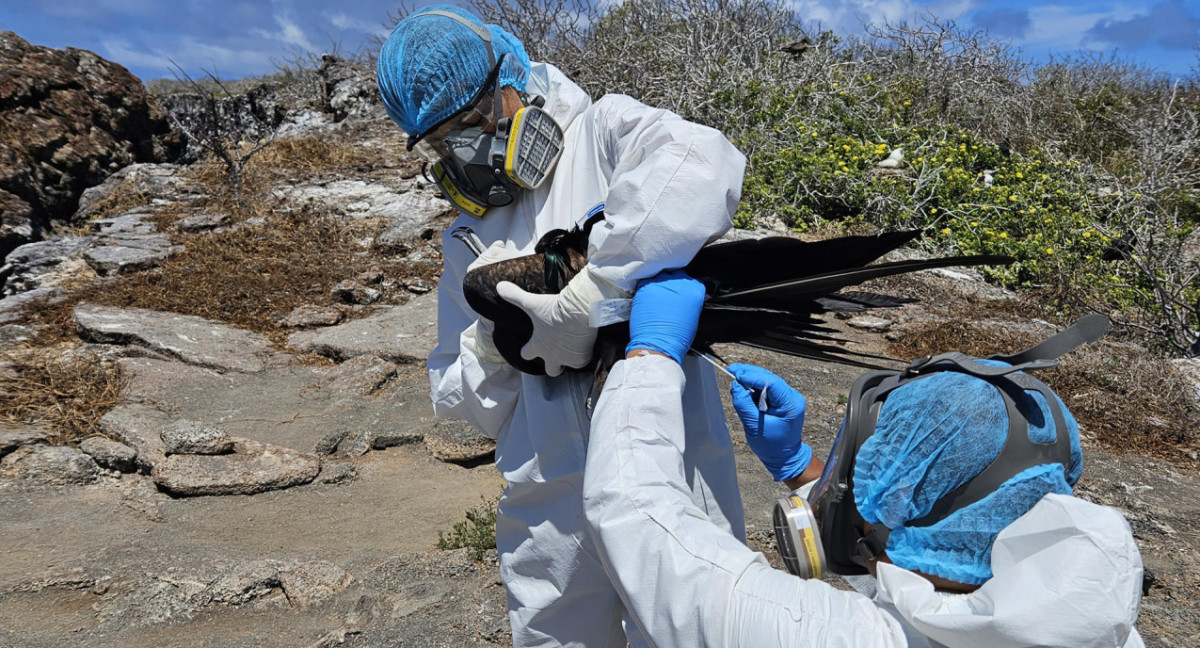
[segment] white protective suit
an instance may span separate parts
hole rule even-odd
[[[593,377],[590,372],[567,372],[558,379],[525,375],[509,366],[481,361],[471,333],[461,335],[477,319],[462,295],[462,279],[473,256],[461,242],[443,235],[444,272],[439,285],[439,344],[428,361],[432,398],[436,415],[464,419],[497,440],[496,465],[509,484],[499,504],[497,539],[502,579],[506,585],[514,642],[518,646],[584,645],[594,647],[626,645],[620,602],[583,527],[582,491],[589,423],[584,410]],[[728,230],[739,199],[745,159],[720,133],[623,96],[607,96],[595,102],[552,65],[533,64],[527,92],[547,97],[545,108],[565,130],[564,151],[549,185],[522,193],[512,205],[490,210],[482,220],[462,215],[451,228],[466,224],[486,243],[501,241],[527,255],[547,230],[574,227],[601,208],[607,219],[595,226],[590,237],[589,268],[593,275],[631,292],[640,279],[686,264],[704,244]],[[691,357],[685,364],[689,387],[683,397],[688,405],[684,484],[689,502],[725,532],[742,539],[745,531],[730,438],[721,407],[715,373]]]
[[[1140,556],[1127,523],[1116,510],[1052,493],[999,534],[992,549],[993,578],[972,594],[939,594],[925,578],[891,564],[880,563],[873,598],[772,569],[762,555],[750,550],[691,503],[681,456],[687,442],[680,395],[684,390],[684,374],[671,358],[645,356],[619,362],[610,374],[593,418],[584,491],[587,522],[604,562],[643,635],[655,646],[766,648],[788,646],[879,648],[895,647],[1012,648],[1038,646],[1133,648],[1144,646],[1134,626],[1140,601],[1142,570]]]

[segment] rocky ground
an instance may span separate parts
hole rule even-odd
[[[205,166],[150,163],[129,165],[82,195],[70,234],[16,247],[0,269],[0,389],[13,398],[26,396],[31,368],[78,364],[111,368],[113,398],[90,419],[39,411],[46,424],[22,415],[0,425],[0,646],[429,646],[506,645],[510,640],[494,550],[477,561],[469,549],[438,551],[434,544],[469,510],[498,496],[504,484],[490,463],[493,444],[464,426],[432,419],[422,361],[434,345],[439,233],[448,221],[443,205],[403,152],[399,136],[355,77],[338,67],[327,89],[328,110],[290,112],[249,187],[253,203],[231,206]],[[1161,456],[1119,451],[1085,428],[1085,471],[1076,494],[1120,509],[1130,521],[1148,569],[1140,627],[1150,646],[1200,645],[1200,481],[1191,449]],[[970,274],[933,271],[912,282],[924,304],[834,323],[861,351],[888,352],[894,344],[965,319],[997,334],[1015,325],[1043,337],[1055,329],[996,306],[1014,300]],[[783,375],[809,397],[808,440],[824,454],[841,419],[841,400],[860,371],[728,347],[728,359],[760,363]],[[780,494],[736,433],[734,439],[751,545],[770,553],[770,507]],[[75,385],[42,381],[43,391],[71,391]],[[1069,405],[1088,394],[1062,394]]]

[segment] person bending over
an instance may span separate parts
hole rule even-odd
[[[593,375],[563,370],[583,366],[590,360],[596,331],[589,322],[589,307],[598,300],[628,296],[639,280],[687,263],[703,245],[728,230],[740,196],[745,159],[719,132],[616,94],[593,100],[553,65],[531,62],[519,39],[456,6],[425,6],[397,24],[378,54],[377,81],[387,113],[432,164],[432,180],[462,214],[446,231],[466,225],[490,246],[478,259],[461,243],[443,234],[444,269],[438,288],[438,345],[427,362],[435,414],[469,421],[484,435],[497,439],[496,463],[508,484],[498,506],[497,544],[515,646],[585,645],[589,647],[643,645],[636,636],[625,637],[622,605],[584,529],[581,494],[589,425],[585,409]],[[522,374],[504,362],[492,340],[492,324],[471,311],[462,292],[463,276],[474,266],[533,252],[539,237],[554,229],[571,229],[602,212],[605,219],[592,227],[586,267],[558,295],[530,295],[511,284],[500,283],[501,295],[529,313],[535,330],[521,355],[544,362],[546,376]],[[713,370],[690,358],[681,368],[689,378],[683,398],[687,412],[686,481],[689,501],[725,532],[744,538],[744,523],[731,446]]]
[[[847,578],[859,592],[838,590],[819,580],[801,578],[771,568],[764,557],[716,524],[691,500],[687,474],[685,417],[681,396],[687,382],[678,362],[691,344],[704,294],[704,287],[677,270],[644,282],[635,294],[627,358],[614,366],[594,413],[583,494],[587,523],[605,567],[640,630],[653,646],[766,648],[774,646],[865,647],[1143,646],[1136,625],[1143,565],[1128,524],[1117,511],[1070,496],[1082,468],[1077,426],[1055,395],[1060,416],[1043,396],[1019,391],[1013,407],[1031,443],[1065,443],[1055,418],[1066,428],[1064,460],[1025,468],[977,501],[936,520],[923,520],[944,495],[975,479],[1000,453],[1009,434],[1008,408],[996,388],[974,376],[947,370],[896,388],[883,403],[873,432],[858,451],[853,470],[853,492],[844,494],[841,506],[854,506],[865,523],[860,533],[870,537],[873,526],[890,529],[885,543],[869,551],[857,548],[870,575]],[[751,447],[775,478],[792,486],[822,487],[824,465],[801,440],[805,399],[776,375],[754,366],[734,365],[733,401]],[[825,546],[828,555],[849,555],[850,548]],[[759,409],[755,392],[766,392],[765,412]]]

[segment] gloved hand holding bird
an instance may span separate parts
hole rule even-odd
[[[711,355],[714,343],[736,343],[796,356],[877,369],[875,361],[895,359],[845,349],[835,331],[818,318],[825,312],[860,312],[868,309],[894,307],[917,300],[870,292],[843,290],[869,280],[941,267],[1010,264],[1014,259],[1000,255],[961,256],[866,265],[919,236],[918,231],[901,231],[869,236],[853,236],[810,242],[787,237],[772,237],[711,244],[701,249],[683,271],[705,284],[706,296],[692,350]],[[586,269],[589,232],[603,216],[601,212],[571,231],[554,229],[539,240],[533,254],[473,266],[464,279],[463,289],[468,304],[480,317],[493,323],[492,344],[507,363],[525,373],[557,375],[562,366],[554,363],[547,373],[547,365],[531,342],[536,328],[553,325],[555,301],[544,296],[557,295]],[[578,317],[570,325],[570,335],[594,335],[590,356],[585,353],[561,364],[571,369],[597,371],[598,381],[623,354],[630,335],[627,322],[596,322],[597,303],[591,303],[593,326],[581,326]],[[462,227],[451,234],[480,255],[485,250],[470,228]]]

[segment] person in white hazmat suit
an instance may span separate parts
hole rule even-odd
[[[1069,496],[1082,467],[1077,426],[1069,414],[1054,420],[1047,401],[1024,391],[1016,410],[1026,420],[1019,429],[1031,439],[1057,436],[1055,420],[1064,422],[1070,434],[1067,464],[1040,465],[1021,471],[987,496],[924,528],[906,528],[905,522],[923,516],[941,493],[976,474],[1000,452],[1008,427],[1001,397],[981,379],[948,370],[897,388],[884,402],[874,431],[857,453],[852,495],[842,503],[857,507],[867,523],[892,527],[885,548],[866,552],[871,575],[847,577],[858,592],[836,590],[824,582],[778,571],[693,504],[683,458],[688,424],[682,399],[689,379],[678,365],[691,344],[704,295],[704,287],[677,270],[642,283],[634,298],[628,355],[611,371],[593,418],[584,489],[588,526],[605,564],[643,635],[655,646],[768,648],[776,646],[865,647],[1142,647],[1136,628],[1143,565],[1128,524],[1117,511]],[[801,440],[805,399],[775,375],[750,365],[732,365],[734,405],[746,428],[747,442],[773,475],[791,486],[821,486],[830,472]],[[755,391],[766,392],[765,410],[756,405]]]
[[[376,77],[388,114],[433,163],[434,181],[463,214],[449,229],[468,224],[489,247],[477,260],[463,243],[443,234],[444,272],[439,283],[438,345],[427,362],[435,414],[465,420],[497,441],[496,464],[508,485],[498,505],[497,544],[515,646],[642,646],[583,526],[582,491],[589,425],[585,410],[592,374],[562,370],[587,364],[596,332],[588,318],[592,302],[628,296],[639,280],[687,263],[702,246],[729,230],[740,195],[745,159],[720,133],[624,96],[609,95],[595,101],[551,64],[531,63],[517,38],[457,7],[433,5],[400,21],[380,51]],[[553,229],[571,229],[602,210],[606,218],[591,230],[588,264],[558,296],[529,295],[512,284],[501,284],[501,295],[529,312],[535,331],[521,355],[544,360],[547,376],[524,375],[505,363],[491,342],[491,322],[479,319],[463,299],[463,278],[470,267],[532,252],[540,236]],[[683,363],[687,425],[684,476],[688,501],[731,538],[745,534],[731,445],[713,370],[691,359]]]

